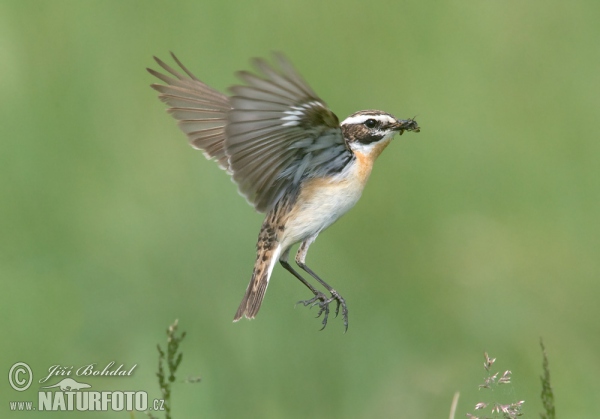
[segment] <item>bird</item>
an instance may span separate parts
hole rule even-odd
[[[274,268],[278,262],[311,291],[313,297],[296,303],[306,306],[318,306],[317,319],[323,315],[321,331],[327,325],[331,302],[336,302],[335,318],[341,310],[345,332],[348,328],[348,310],[346,300],[306,264],[306,257],[310,246],[321,232],[332,224],[356,204],[371,173],[374,162],[395,136],[406,131],[420,132],[420,128],[414,118],[401,120],[389,113],[377,110],[364,110],[353,113],[340,123],[338,118],[304,80],[283,53],[273,53],[273,64],[262,58],[253,59],[255,72],[241,71],[236,74],[244,83],[230,87],[231,96],[224,94],[202,82],[171,52],[171,57],[180,69],[176,70],[157,57],[152,57],[166,74],[147,67],[148,72],[165,84],[150,84],[159,94],[159,99],[170,107],[166,111],[173,116],[193,147],[203,151],[206,158],[213,160],[232,177],[242,195],[258,212],[266,214],[259,233],[256,248],[256,259],[251,278],[234,318],[235,323],[243,317],[253,320],[259,311]],[[300,242],[295,258],[297,266],[320,284],[330,295],[325,294],[314,286],[289,263],[290,249]]]

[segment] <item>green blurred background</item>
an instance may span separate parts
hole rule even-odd
[[[560,418],[597,418],[600,368],[600,256],[600,176],[598,123],[600,104],[600,3],[596,1],[343,1],[168,2],[164,1],[18,1],[0,3],[0,186],[1,364],[4,378],[15,361],[26,361],[34,371],[34,386],[19,394],[1,379],[0,417],[42,417],[42,413],[10,413],[8,400],[37,400],[37,383],[51,365],[139,364],[132,378],[89,378],[94,390],[143,390],[158,398],[156,343],[165,341],[165,328],[177,317],[186,332],[180,376],[201,375],[201,384],[174,384],[174,417],[234,418],[365,418],[380,417],[445,418],[455,391],[462,392],[456,418],[463,417],[479,401],[525,401],[526,418],[540,413],[541,336],[547,347]],[[340,319],[333,319],[321,333],[315,311],[293,305],[309,296],[305,288],[278,266],[257,320],[230,323],[252,273],[255,241],[262,218],[240,198],[226,174],[193,150],[148,85],[155,81],[145,70],[155,54],[167,60],[170,49],[203,81],[222,90],[235,83],[234,71],[249,68],[248,58],[284,50],[309,83],[341,118],[359,109],[378,108],[404,118],[416,115],[423,132],[398,137],[379,160],[360,203],[315,242],[308,262],[349,301],[350,327],[346,335]],[[484,350],[498,358],[497,368],[514,372],[509,391],[479,392]],[[126,412],[73,413],[90,418],[125,418]],[[64,413],[44,413],[43,417],[64,417]]]

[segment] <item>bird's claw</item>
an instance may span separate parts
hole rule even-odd
[[[339,316],[340,306],[342,307],[342,315],[346,332],[348,328],[348,311],[345,300],[337,291],[333,290],[331,292],[331,297],[329,298],[322,293],[317,291],[314,297],[308,300],[297,301],[299,302],[296,304],[302,304],[311,308],[317,304],[320,308],[316,318],[323,316],[321,331],[326,327],[330,311],[329,304],[334,301],[336,302],[335,318]]]

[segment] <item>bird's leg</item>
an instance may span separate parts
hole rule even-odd
[[[320,317],[324,313],[323,323],[322,321],[323,326],[321,330],[325,328],[329,312],[328,302],[330,299],[324,294],[316,289],[289,264],[288,259],[289,249],[282,254],[279,260],[280,264],[293,275],[303,283],[306,287],[310,289],[314,296],[312,299],[297,302],[302,304],[305,306],[311,305],[312,306],[319,304],[320,310],[316,317]]]
[[[337,304],[336,309],[336,317],[338,316],[340,307],[342,307],[342,313],[345,329],[347,332],[348,324],[348,311],[345,300],[339,293],[324,281],[311,269],[306,265],[305,260],[309,247],[318,235],[314,235],[303,241],[299,248],[295,259],[299,267],[309,274],[331,293],[331,297],[327,301],[323,301],[319,304],[321,308],[321,313],[324,309],[328,315],[329,309],[323,307],[328,307],[329,303],[335,300]],[[324,319],[324,327],[326,323],[327,316]],[[309,303],[305,303],[306,306]]]

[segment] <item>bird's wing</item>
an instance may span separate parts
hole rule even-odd
[[[261,212],[270,210],[284,194],[297,187],[305,178],[321,176],[341,170],[353,156],[344,142],[338,118],[305,82],[283,55],[275,54],[279,70],[262,59],[253,60],[259,75],[241,71],[238,75],[246,84],[230,88],[234,95],[229,99],[233,109],[227,115],[225,147],[234,179],[238,184],[241,193]]]
[[[214,159],[233,176],[241,194],[260,212],[268,212],[283,195],[297,189],[305,178],[324,176],[341,170],[353,156],[343,138],[338,118],[303,80],[290,63],[283,55],[275,54],[278,69],[261,59],[253,60],[259,75],[241,71],[238,75],[246,84],[232,87],[233,96],[229,98],[201,82],[173,56],[188,78],[156,58],[157,63],[176,78],[169,77],[149,69],[152,74],[169,85],[151,85],[161,93],[160,99],[173,107],[169,111],[176,119],[194,147],[204,150],[206,157]]]
[[[153,57],[159,65],[172,76],[168,76],[151,69],[147,69],[151,74],[163,81],[166,85],[154,84],[150,86],[160,93],[159,99],[171,106],[167,111],[179,121],[178,125],[187,136],[191,145],[195,148],[202,150],[208,159],[214,159],[220,167],[231,173],[224,145],[225,137],[226,116],[231,107],[228,97],[200,81],[179,61],[175,55],[171,54],[176,62],[187,75],[184,75],[175,70],[158,58]]]

